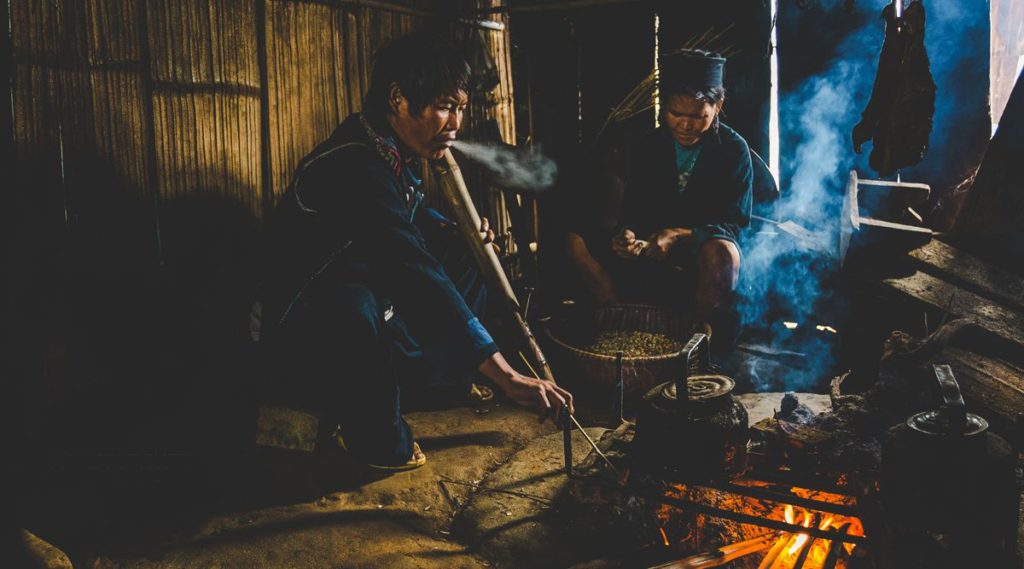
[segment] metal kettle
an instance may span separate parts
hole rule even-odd
[[[680,368],[674,380],[657,385],[647,392],[638,411],[634,444],[639,458],[647,465],[666,468],[682,479],[727,479],[743,474],[747,466],[748,418],[746,410],[731,394],[736,385],[734,379],[711,371],[708,336],[697,332],[679,354]]]
[[[968,548],[975,556],[980,550],[996,555],[1001,551],[1014,550],[1016,542],[1018,495],[1015,476],[1016,454],[1006,440],[988,430],[988,422],[981,416],[968,412],[957,381],[949,365],[934,365],[934,371],[941,395],[941,403],[938,408],[913,415],[904,422],[889,429],[883,442],[881,488],[883,509],[889,526],[910,527],[925,531],[953,536],[954,541],[973,544]]]

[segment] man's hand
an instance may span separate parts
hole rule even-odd
[[[625,228],[621,233],[612,238],[612,249],[613,253],[622,258],[633,258],[640,255],[649,244],[645,241],[637,240],[634,231]]]
[[[693,236],[693,231],[685,228],[667,228],[652,234],[649,238],[649,245],[643,252],[644,256],[656,259],[663,259],[667,257],[671,249],[678,241],[688,239]]]
[[[480,364],[479,371],[492,380],[499,389],[515,403],[538,414],[541,421],[549,418],[556,422],[564,418],[565,413],[574,414],[572,394],[551,382],[533,378],[518,373],[509,365],[499,351]]]
[[[481,217],[481,225],[479,231],[480,232],[482,241],[486,244],[490,243],[496,253],[500,253],[501,249],[499,245],[494,242],[495,238],[495,232],[490,228],[488,219],[485,217]]]
[[[517,404],[538,414],[541,421],[550,418],[556,423],[565,418],[565,413],[574,414],[572,395],[564,389],[549,381],[541,380],[515,373],[505,382],[496,383],[504,394]]]

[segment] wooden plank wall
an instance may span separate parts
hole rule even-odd
[[[13,106],[16,151],[26,178],[43,182],[38,186],[53,221],[64,221],[68,193],[87,201],[87,189],[96,181],[74,165],[102,163],[111,166],[125,190],[136,197],[161,203],[186,195],[208,192],[236,201],[258,218],[285,188],[297,163],[349,113],[358,110],[368,80],[370,56],[378,46],[424,25],[426,17],[376,9],[342,1],[302,0],[263,0],[262,4],[233,0],[12,0]],[[515,142],[508,32],[491,30],[485,32],[502,74],[495,110],[505,141]],[[420,14],[430,11],[430,2],[411,0],[404,2]],[[504,15],[488,16],[503,22]],[[498,0],[481,0],[489,6]]]

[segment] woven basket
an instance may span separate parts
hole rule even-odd
[[[692,322],[680,313],[656,306],[633,304],[615,304],[602,307],[592,312],[580,314],[559,325],[551,325],[544,330],[545,337],[556,347],[554,353],[561,364],[559,375],[564,377],[567,372],[579,383],[598,387],[610,387],[616,384],[616,356],[588,350],[598,335],[607,332],[644,332],[660,334],[677,339],[684,345],[691,333]],[[679,368],[679,351],[662,355],[627,357],[622,360],[624,389],[627,396],[641,396],[653,386],[671,379]]]

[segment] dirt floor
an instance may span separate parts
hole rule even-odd
[[[246,455],[210,457],[205,463],[155,455],[140,482],[138,459],[121,471],[109,459],[92,474],[65,484],[35,504],[38,515],[50,515],[49,523],[40,523],[39,535],[66,549],[76,566],[96,569],[277,567],[286,568],[401,568],[568,567],[588,560],[597,549],[580,542],[581,531],[558,509],[559,498],[565,494],[562,436],[550,423],[540,424],[535,417],[500,401],[453,409],[411,413],[406,415],[429,459],[426,467],[384,477],[349,461],[340,450],[320,448],[312,452],[265,447]],[[778,406],[779,394],[744,398],[754,423]],[[293,447],[307,446],[311,426],[295,413],[289,417],[296,431],[285,434]],[[590,449],[578,431],[572,444],[577,463]],[[820,412],[827,403],[827,396],[800,399]],[[602,428],[587,429],[594,438],[601,434]],[[585,409],[577,413],[589,425]]]

